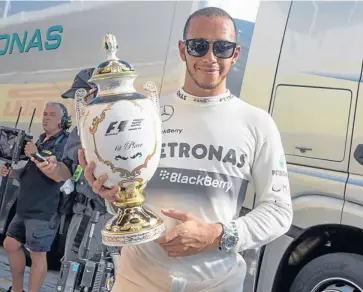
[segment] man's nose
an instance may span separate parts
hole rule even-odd
[[[215,62],[217,61],[217,57],[214,55],[213,48],[213,44],[210,44],[209,47],[208,51],[204,57],[206,60],[210,61]]]

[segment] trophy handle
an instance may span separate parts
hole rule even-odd
[[[85,109],[87,105],[85,98],[87,96],[87,92],[85,89],[81,88],[79,88],[75,93],[75,106],[76,118],[78,135],[80,135],[80,127],[81,119],[84,114]]]
[[[147,81],[143,86],[145,90],[148,94],[148,96],[152,101],[159,115],[160,118],[160,104],[159,102],[160,98],[158,94],[157,87],[155,83],[151,81]]]

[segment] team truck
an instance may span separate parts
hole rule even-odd
[[[293,225],[287,234],[262,248],[245,252],[245,258],[252,258],[249,273],[249,291],[262,292],[354,292],[363,291],[363,116],[362,64],[363,58],[363,1],[261,1],[255,24],[240,95],[243,100],[269,112],[275,121],[280,131],[287,161],[294,215]],[[251,210],[258,199],[251,188],[245,202],[244,212]]]

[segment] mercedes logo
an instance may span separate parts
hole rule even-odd
[[[174,113],[174,109],[173,106],[169,105],[165,105],[160,107],[161,113],[161,118],[163,122],[167,121],[172,117]]]

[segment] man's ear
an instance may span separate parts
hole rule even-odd
[[[235,64],[238,60],[241,50],[241,47],[242,46],[238,45],[235,50],[232,58],[232,64]]]
[[[184,62],[186,61],[185,50],[185,45],[183,41],[179,41],[178,45],[179,49],[179,54],[182,61]]]

